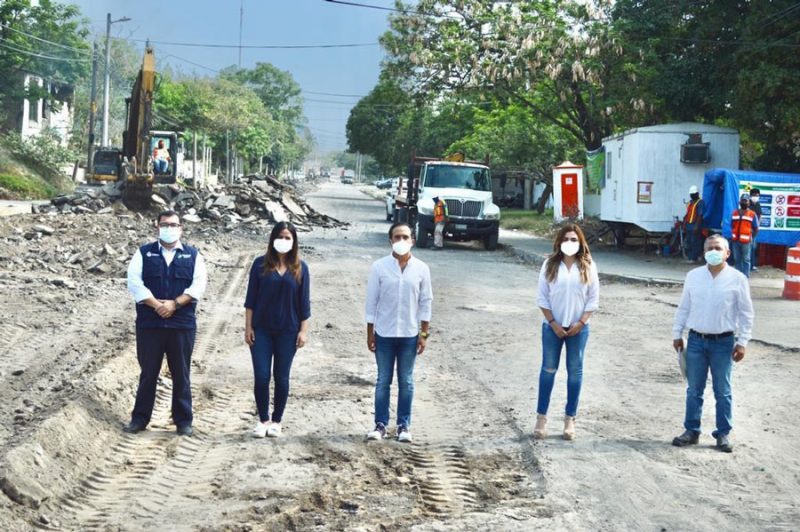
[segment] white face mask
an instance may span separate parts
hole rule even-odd
[[[159,239],[166,244],[170,244],[174,243],[179,240],[181,235],[181,231],[180,227],[159,227]]]
[[[278,238],[273,241],[273,247],[279,254],[283,254],[287,253],[292,250],[293,244],[293,239],[288,239]]]
[[[705,252],[704,257],[707,263],[712,266],[717,266],[723,263],[724,259],[724,255],[722,251],[714,250],[710,250]]]
[[[567,256],[572,256],[578,253],[580,246],[580,242],[566,241],[561,243],[560,248],[563,254]]]
[[[392,244],[392,248],[393,252],[399,256],[403,256],[409,253],[412,247],[411,241],[400,240]]]

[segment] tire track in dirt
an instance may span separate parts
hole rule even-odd
[[[424,444],[413,446],[404,452],[415,468],[415,475],[418,485],[423,507],[426,513],[438,515],[462,514],[480,509],[479,495],[473,482],[470,468],[465,460],[466,452],[462,446],[441,444],[437,445]]]
[[[161,506],[172,497],[177,486],[193,482],[198,471],[195,463],[199,458],[207,462],[201,470],[214,468],[222,462],[208,447],[213,443],[208,434],[223,430],[231,409],[231,392],[203,387],[201,379],[195,378],[191,384],[195,401],[195,436],[190,438],[176,438],[172,430],[148,431],[135,435],[123,434],[101,465],[92,472],[73,492],[62,498],[49,510],[56,513],[60,507],[67,511],[65,517],[70,524],[85,529],[104,529],[118,517],[134,516],[141,519],[154,517],[162,510]],[[230,317],[228,307],[246,286],[247,255],[240,255],[224,281],[225,290],[212,305],[210,323],[203,326],[193,353],[193,363],[198,360],[200,368],[195,377],[204,375],[203,369],[222,346]],[[171,404],[171,379],[161,376],[152,419],[163,419],[167,417]],[[150,425],[154,428],[163,428],[158,422]]]
[[[19,343],[26,331],[26,329],[18,325],[6,323],[0,326],[0,354],[0,374],[4,375],[8,374],[12,364],[21,365],[21,362],[15,356],[15,351],[14,347]]]

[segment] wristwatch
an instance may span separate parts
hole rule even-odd
[[[427,339],[430,335],[430,333],[426,331],[420,331],[418,335],[424,339]]]
[[[176,309],[179,309],[184,305],[180,304],[180,303],[177,298],[174,301],[174,302]]]

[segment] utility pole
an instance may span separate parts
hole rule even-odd
[[[239,38],[238,61],[238,66],[240,70],[242,66],[242,41],[243,27],[244,5],[244,0],[241,0],[240,7],[240,27]]]
[[[112,21],[110,12],[107,15],[107,25],[105,49],[105,73],[104,94],[103,111],[102,134],[102,146],[108,146],[109,137],[108,132],[109,110],[110,88],[110,54],[111,50],[110,43],[110,30],[113,23],[130,21],[131,19],[127,17],[123,17],[117,20]]]
[[[229,130],[226,130],[226,183],[232,183],[231,174],[231,167],[232,169],[231,160],[229,134]]]
[[[193,186],[197,187],[197,149],[198,145],[197,132],[195,129],[193,132],[192,163],[192,178]]]
[[[87,175],[94,174],[93,160],[95,140],[95,133],[96,111],[97,106],[96,101],[96,92],[98,61],[98,50],[96,41],[93,45],[91,89],[89,116],[89,127],[87,165]]]

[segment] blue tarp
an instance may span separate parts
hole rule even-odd
[[[705,202],[704,223],[707,227],[721,231],[726,238],[731,237],[731,214],[737,208],[740,193],[756,187],[761,191],[762,216],[757,239],[759,243],[793,246],[800,242],[800,174],[792,174],[715,168],[705,172],[703,191],[703,198]]]

